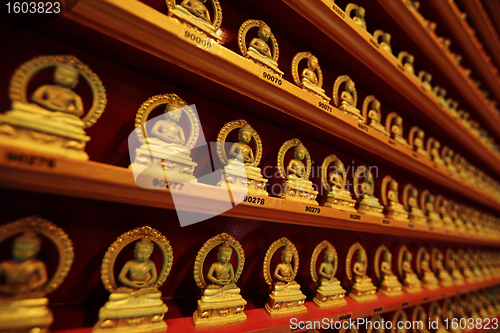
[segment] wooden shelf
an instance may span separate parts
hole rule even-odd
[[[499,158],[492,154],[484,144],[465,128],[465,126],[452,116],[450,112],[443,106],[427,91],[422,87],[417,77],[405,71],[394,56],[378,50],[378,45],[371,35],[359,27],[352,19],[345,17],[344,11],[328,0],[305,1],[301,0],[283,0],[289,5],[327,35],[335,42],[342,46],[357,59],[378,75],[380,79],[385,81],[398,91],[410,102],[442,128],[442,130],[452,137],[466,149],[477,156],[498,174],[500,165],[493,166]]]
[[[320,206],[317,211],[310,212],[307,204],[273,197],[261,196],[265,204],[257,204],[242,202],[246,194],[232,192],[229,198],[227,189],[200,183],[187,183],[174,185],[169,189],[158,187],[154,189],[141,188],[135,182],[131,169],[123,168],[90,161],[81,161],[45,156],[42,161],[40,154],[0,146],[0,156],[7,156],[0,163],[0,187],[68,196],[177,210],[213,215],[219,215],[258,220],[373,233],[469,244],[496,246],[500,246],[500,235],[481,233],[473,235],[469,232],[461,232],[377,217],[362,214],[338,211],[329,207]],[[171,194],[175,191],[175,204]],[[9,154],[17,158],[9,159]],[[159,181],[164,180],[160,175]],[[31,164],[25,162],[35,161]]]
[[[474,0],[470,1],[459,1],[467,13],[467,19],[470,20],[475,29],[477,34],[480,36],[488,51],[488,55],[492,58],[497,67],[500,66],[500,39],[485,9],[479,0]]]
[[[415,9],[409,8],[405,5],[404,0],[377,0],[380,4],[399,26],[418,46],[436,66],[441,69],[441,74],[447,78],[448,82],[454,86],[458,93],[473,107],[475,112],[482,118],[484,127],[487,127],[494,131],[497,138],[500,136],[500,116],[496,115],[489,105],[486,98],[480,94],[479,90],[454,60],[451,55],[451,53],[441,46],[438,37],[435,32],[425,27],[425,20],[419,12]]]
[[[402,296],[396,297],[387,297],[378,293],[378,300],[374,302],[357,303],[348,297],[346,297],[347,304],[345,306],[326,309],[321,309],[311,302],[306,302],[307,312],[291,316],[276,317],[272,318],[266,312],[264,308],[245,310],[247,317],[247,321],[235,325],[231,325],[223,327],[218,327],[217,331],[222,333],[239,331],[240,332],[251,332],[255,331],[264,332],[291,332],[290,321],[292,317],[297,319],[297,323],[301,321],[320,321],[326,318],[334,322],[341,320],[345,320],[370,317],[377,314],[387,313],[401,309],[412,307],[417,305],[437,301],[494,286],[500,283],[500,279],[497,278],[489,280],[480,282],[473,284],[465,284],[461,286],[445,287],[441,287],[437,290],[432,291],[424,289],[423,293],[412,294],[404,292]],[[192,322],[192,317],[185,317],[169,319],[167,312],[166,319],[168,327],[168,332],[207,332],[211,329],[201,328],[195,328]],[[79,328],[81,329],[55,331],[55,333],[90,333],[91,328]],[[167,300],[166,303],[169,308],[176,305]]]
[[[487,85],[495,99],[500,100],[500,78],[498,74],[498,69],[494,66],[469,26],[466,20],[461,19],[460,15],[462,14],[454,2],[444,1],[432,1],[431,4],[439,15],[444,23],[448,28],[459,45],[465,56],[467,56],[484,81]]]
[[[429,180],[452,191],[496,210],[500,210],[499,201],[488,194],[399,144],[373,129],[359,126],[356,120],[332,107],[327,111],[320,107],[319,100],[284,79],[281,85],[275,84],[262,77],[263,69],[224,47],[214,43],[206,52],[197,45],[184,37],[186,28],[150,7],[139,2],[107,1],[90,1],[81,4],[68,14],[68,18],[79,24],[90,27],[102,33],[190,71],[270,107],[298,124],[306,123],[310,126],[321,130],[326,134],[347,140],[352,144],[378,156],[394,166],[402,168],[417,178]],[[481,155],[481,159],[500,173],[500,163],[496,163],[492,155],[485,150],[484,146],[479,146],[480,141],[474,142],[464,135],[464,130],[455,123],[449,123],[450,118],[423,92],[418,90],[418,81],[400,70],[373,47],[368,45],[369,55],[376,58],[380,66],[387,67],[387,77],[395,73],[397,82],[404,81],[415,98],[430,106],[430,112],[435,112],[446,119],[443,124],[458,137],[475,153]],[[349,26],[348,31],[355,37],[355,45],[369,43]],[[127,21],[127,25],[120,24]]]

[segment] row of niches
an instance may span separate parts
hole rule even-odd
[[[313,248],[307,268],[315,285],[314,305],[323,308],[341,307],[347,304],[346,296],[357,302],[376,302],[380,299],[423,293],[428,290],[458,286],[465,288],[500,277],[500,257],[498,253],[485,250],[447,248],[445,256],[438,248],[427,249],[423,246],[412,251],[402,244],[397,248],[398,258],[393,260],[390,248],[380,244],[373,256],[373,275],[368,270],[368,263],[372,258],[358,241],[342,251],[347,253],[345,258],[340,259],[336,249],[329,241],[323,240]],[[0,226],[0,242],[10,241],[12,245],[12,259],[0,262],[0,293],[5,296],[0,306],[0,330],[28,330],[36,327],[46,331],[53,321],[46,295],[58,288],[70,271],[74,258],[74,248],[68,234],[51,222],[36,216],[31,216]],[[173,249],[168,239],[159,231],[148,226],[142,226],[121,234],[107,249],[101,264],[101,279],[105,287],[111,294],[99,313],[99,319],[94,328],[93,332],[115,332],[138,325],[156,331],[167,328],[163,318],[168,309],[161,298],[162,293],[159,289],[166,280],[174,264]],[[246,321],[244,309],[248,302],[241,296],[237,283],[243,272],[245,261],[245,251],[238,240],[226,233],[220,233],[207,240],[192,260],[194,280],[203,293],[192,316],[195,327],[218,326]],[[290,316],[307,311],[306,299],[296,278],[299,268],[299,253],[291,240],[283,236],[270,244],[262,262],[263,279],[271,287],[267,303],[262,305],[270,316]],[[44,244],[49,247],[48,240],[52,247],[51,256],[59,259],[55,269],[48,271],[46,263],[38,258]],[[346,279],[338,280],[336,274],[340,262],[345,262]],[[154,249],[159,249],[163,259],[161,263],[151,260]],[[133,257],[117,259],[122,251]],[[212,263],[207,262],[216,255],[216,259]],[[348,281],[344,287],[341,280]]]
[[[264,172],[265,178],[259,166],[262,156],[263,144],[257,131],[244,120],[235,120],[224,125],[217,136],[217,155],[225,167],[218,186],[230,186],[232,190],[246,192],[252,195],[267,196],[266,186],[273,176],[282,178],[283,182],[279,193],[272,190],[271,194],[286,199],[316,205],[319,191],[327,190],[325,205],[340,210],[357,212],[454,230],[480,234],[496,234],[497,222],[495,217],[449,201],[440,195],[436,197],[426,190],[419,191],[409,183],[400,194],[397,181],[388,175],[380,182],[380,191],[376,191],[371,169],[363,166],[357,168],[353,176],[353,186],[357,201],[352,198],[350,187],[346,188],[347,180],[346,167],[336,155],[328,155],[315,175],[322,180],[320,188],[310,180],[313,161],[307,149],[299,139],[287,140],[279,150],[275,169],[279,172]],[[87,66],[73,56],[41,56],[25,63],[15,72],[10,88],[13,109],[0,117],[0,130],[3,144],[84,160],[89,158],[84,149],[89,138],[84,129],[94,124],[103,112],[106,105],[106,95],[101,81]],[[143,103],[137,112],[135,123],[136,130],[129,135],[129,152],[134,160],[130,167],[139,186],[149,188],[155,179],[164,179],[165,172],[168,180],[181,183],[198,181],[193,174],[199,162],[192,159],[191,150],[198,144],[201,126],[197,113],[181,98],[173,93],[153,96]],[[438,167],[445,168],[479,188],[500,198],[500,185],[467,163],[462,157],[445,146],[439,153],[440,142],[430,137],[424,149],[424,132],[416,127],[410,130],[410,145],[402,135],[402,118],[393,113],[387,116],[385,129],[380,123],[380,103],[370,95],[364,102],[364,113],[372,116],[368,125],[380,131],[391,133],[394,140],[433,160]],[[84,112],[81,97],[73,91],[81,75],[89,83],[93,96],[93,103],[88,112]],[[34,75],[40,71],[54,66],[54,84],[43,84],[33,89],[32,96],[28,97],[28,84]],[[340,109],[354,114],[353,107],[348,101],[354,96],[344,90]],[[148,119],[151,113],[159,107],[165,107],[165,115]],[[232,143],[226,141],[232,130],[238,131],[238,142]],[[293,148],[294,158],[286,158],[287,152]]]
[[[399,332],[404,333],[408,332],[421,333],[437,332],[441,333],[450,332],[468,332],[474,330],[499,329],[498,318],[500,311],[500,302],[498,298],[499,292],[498,288],[489,288],[481,291],[445,299],[439,302],[435,301],[425,305],[419,305],[380,315],[375,315],[369,318],[360,318],[336,322],[332,320],[309,320],[305,321],[293,320],[291,324],[291,329],[308,329],[311,333],[331,331],[342,333],[357,333],[361,332],[372,333]]]
[[[381,104],[375,96],[370,95],[359,105],[354,81],[347,75],[340,75],[334,82],[332,98],[328,97],[323,88],[323,76],[318,58],[309,52],[299,52],[293,57],[291,69],[295,84],[322,100],[327,106],[333,98],[334,105],[340,110],[399,142],[405,146],[418,152],[460,176],[463,180],[497,195],[500,187],[496,181],[471,164],[459,154],[455,154],[453,149],[445,146],[440,153],[441,143],[434,138],[430,138],[424,143],[425,131],[419,128],[412,128],[408,135],[408,141],[403,138],[403,119],[394,112],[387,115],[385,125],[382,120]],[[414,57],[406,51],[401,51],[397,58],[401,66],[415,77],[426,91],[455,118],[493,153],[500,158],[500,148],[477,121],[470,119],[470,114],[459,107],[458,101],[446,97],[446,89],[431,85],[432,75],[422,70],[416,75],[414,68]],[[247,20],[240,27],[238,34],[238,44],[242,55],[280,76],[284,73],[278,68],[279,46],[267,23],[257,20]],[[168,0],[168,4],[170,16],[207,35],[216,41],[220,41],[221,13],[220,4],[215,0],[211,3],[215,11],[210,19],[209,11],[203,3],[196,4],[184,1],[176,5],[174,0]],[[366,25],[364,18],[365,12],[363,8],[351,3],[346,6],[345,13],[366,31]],[[377,29],[373,34],[383,51],[391,54],[390,34]],[[258,38],[253,38],[247,46],[246,35],[253,28],[258,29]],[[300,64],[306,62],[306,66]]]

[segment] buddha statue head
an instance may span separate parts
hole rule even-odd
[[[71,89],[75,88],[78,83],[79,72],[71,65],[61,64],[56,67],[54,74],[54,82],[59,85]]]

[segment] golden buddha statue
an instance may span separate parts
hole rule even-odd
[[[439,86],[435,86],[433,89],[433,91],[438,101],[447,108],[448,106],[446,100],[446,98],[447,90]]]
[[[315,283],[316,289],[316,294],[313,300],[314,303],[321,308],[324,308],[336,306],[343,306],[348,302],[344,299],[346,292],[342,287],[339,280],[335,276],[337,270],[338,260],[337,253],[334,247],[327,241],[325,240],[317,245],[313,252],[310,265],[312,278]],[[323,261],[317,270],[317,260],[322,250],[323,252]]]
[[[458,111],[459,103],[453,99],[452,98],[448,98],[446,101],[448,106],[448,110],[449,110],[453,117],[457,118],[458,116]]]
[[[373,34],[373,35],[375,39],[379,44],[381,49],[390,54],[392,54],[392,49],[390,43],[391,39],[391,35],[388,33],[381,30],[376,30]]]
[[[427,250],[423,247],[421,247],[418,252],[417,257],[417,272],[420,277],[420,279],[423,283],[424,287],[431,290],[438,289],[439,287],[439,282],[434,273],[431,269],[430,260],[430,255]]]
[[[345,113],[357,118],[359,122],[364,122],[365,120],[360,111],[356,108],[357,100],[357,93],[354,81],[347,75],[343,75],[338,77],[334,83],[333,93],[333,97],[335,105],[340,111],[344,111]],[[340,92],[340,85],[345,82],[344,90]]]
[[[364,8],[352,3],[349,3],[346,7],[345,14],[349,17],[360,27],[364,30],[367,31],[366,23],[365,18],[365,10]],[[352,12],[353,10],[354,12],[354,16],[351,16]]]
[[[468,264],[470,268],[471,269],[476,281],[482,281],[484,280],[484,276],[479,266],[479,263],[477,255],[472,250],[468,250],[467,254],[468,256]]]
[[[433,93],[433,89],[431,83],[433,77],[432,74],[429,73],[425,71],[421,70],[418,74],[418,77],[422,85],[425,89],[426,90],[432,93]]]
[[[298,253],[294,245],[287,238],[283,237],[271,245],[266,253],[264,261],[264,277],[268,285],[272,285],[272,290],[269,296],[269,300],[264,307],[271,316],[297,314],[308,310],[304,305],[306,297],[300,290],[300,285],[294,280],[297,274],[298,262],[299,258]],[[272,275],[270,266],[273,255],[279,248],[283,248],[281,251],[281,262],[276,266]]]
[[[247,319],[246,315],[243,311],[247,303],[240,294],[240,288],[236,287],[236,283],[242,273],[244,261],[244,253],[240,243],[227,233],[222,233],[209,239],[199,251],[195,261],[194,272],[194,277],[197,284],[203,291],[203,295],[198,302],[198,307],[193,316],[194,323],[196,327],[207,327],[238,323]],[[205,279],[203,277],[203,264],[209,252],[218,244],[217,257],[217,261],[211,264]],[[230,262],[234,251],[236,254],[237,266],[236,272]]]
[[[377,289],[373,284],[371,278],[367,276],[367,259],[366,252],[362,246],[358,243],[354,243],[349,249],[346,260],[346,274],[351,283],[351,290],[348,296],[357,302],[372,301],[377,300],[376,289]],[[351,263],[353,255],[357,256],[351,271]]]
[[[305,146],[297,139],[293,139],[285,142],[281,147],[278,153],[277,163],[279,172],[283,180],[283,187],[280,197],[289,200],[299,201],[313,205],[318,205],[316,198],[318,193],[314,188],[312,183],[309,179],[311,168],[311,158]],[[290,160],[285,171],[284,164],[285,153],[292,147],[294,148],[294,158]],[[306,166],[303,162],[304,158],[306,161]]]
[[[408,73],[415,75],[414,66],[414,56],[405,51],[403,51],[399,53],[398,58],[399,62]]]
[[[456,167],[453,162],[454,151],[450,148],[448,146],[444,146],[441,151],[441,157],[444,163],[449,171],[455,174],[457,173],[457,171]]]
[[[411,184],[406,184],[403,190],[403,203],[404,207],[409,213],[409,220],[414,223],[421,224],[427,224],[427,218],[423,211],[419,208],[418,201],[418,190]]]
[[[214,13],[214,18],[210,18],[210,13],[206,6],[207,0],[183,0],[178,5],[176,0],[167,0],[167,5],[169,9],[169,15],[179,21],[185,24],[191,28],[206,35],[218,41],[222,39],[220,35],[220,28],[222,21],[222,12],[220,4],[218,0],[210,0],[208,1],[213,9]]]
[[[355,194],[358,200],[358,212],[369,215],[381,217],[385,217],[382,212],[384,207],[380,205],[378,198],[374,196],[374,183],[373,176],[367,166],[361,166],[356,169],[354,180],[354,188]]]
[[[268,180],[263,177],[259,166],[262,156],[263,146],[259,134],[244,120],[235,120],[224,125],[219,133],[217,139],[217,153],[221,162],[225,165],[221,180],[217,186],[229,185],[232,190],[259,195],[269,195],[265,190],[265,186]],[[234,129],[238,129],[238,142],[233,143],[227,155],[225,147],[227,135]],[[255,155],[249,144],[252,139],[255,145]]]
[[[443,223],[439,215],[435,210],[435,197],[428,190],[424,190],[420,196],[420,205],[424,213],[427,217],[427,222],[431,227],[436,228],[443,228]]]
[[[388,249],[388,248],[382,245],[377,249],[375,256],[375,269],[376,275],[379,281],[379,287],[378,292],[386,296],[391,297],[398,296],[402,295],[402,286],[397,277],[392,270],[392,255]],[[379,263],[381,255],[383,260]]]
[[[390,176],[385,176],[382,181],[381,192],[382,201],[385,207],[385,213],[387,218],[389,218],[401,221],[409,221],[408,218],[409,214],[408,213],[403,206],[399,201],[398,188],[398,183]]]
[[[381,102],[372,95],[368,95],[365,99],[363,103],[362,111],[362,115],[365,120],[365,123],[369,126],[386,135],[389,136],[389,132],[386,129],[381,123]]]
[[[445,199],[442,195],[438,195],[437,199],[435,201],[435,209],[440,216],[441,219],[443,223],[444,228],[450,230],[456,230],[456,227],[452,218],[449,213],[450,209],[450,205],[449,201]]]
[[[144,188],[152,188],[154,179],[165,179],[165,174],[169,181],[182,182],[197,181],[193,173],[197,163],[193,162],[190,153],[198,138],[200,126],[197,114],[185,101],[175,94],[164,94],[151,97],[143,103],[137,112],[135,123],[135,134],[140,144],[139,148],[135,149],[136,156],[129,168],[133,171],[136,184]],[[165,105],[164,114],[148,120],[148,116],[158,107]],[[187,134],[179,123],[183,115],[187,118],[190,130]],[[148,133],[146,125],[154,123]]]
[[[53,321],[53,315],[48,306],[49,302],[45,295],[56,289],[62,282],[64,278],[68,273],[74,258],[72,243],[67,234],[62,230],[48,221],[33,216],[0,226],[0,243],[12,240],[12,258],[0,262],[0,332],[29,332],[50,333],[49,328]],[[38,258],[43,242],[42,240],[50,240],[56,248],[56,258],[60,261],[49,276],[47,267],[43,260]]]
[[[278,67],[278,62],[279,50],[277,42],[268,25],[262,21],[258,20],[246,20],[240,27],[238,34],[238,41],[240,49],[244,57],[246,57],[258,64],[269,69],[277,75],[281,77],[283,73]],[[258,37],[252,39],[247,48],[246,41],[246,35],[251,28],[258,28]],[[269,46],[268,41],[271,40],[271,47]]]
[[[417,305],[414,309],[412,315],[412,321],[414,324],[413,332],[416,333],[430,333],[429,329],[428,328],[428,323],[429,319],[424,309],[421,305]]]
[[[421,283],[417,275],[413,271],[411,261],[412,263],[412,255],[406,246],[402,246],[399,251],[398,260],[398,269],[400,278],[402,281],[404,290],[410,293],[417,293],[422,291]]]
[[[323,162],[321,172],[321,177],[324,189],[328,191],[328,195],[324,204],[326,206],[345,211],[357,212],[354,206],[356,201],[352,199],[351,194],[346,188],[346,173],[344,165],[335,155],[328,155]],[[327,176],[329,165],[333,165],[333,172],[330,173],[329,177]]]
[[[145,226],[130,231],[120,236],[109,248],[104,257],[101,272],[101,276],[106,289],[111,292],[108,302],[99,310],[99,320],[93,328],[93,333],[108,332],[111,327],[115,330],[128,331],[133,328],[138,331],[155,331],[166,330],[167,326],[163,320],[164,316],[168,309],[161,298],[161,292],[157,289],[165,280],[170,271],[173,259],[172,249],[167,239],[156,230]],[[115,284],[114,273],[114,263],[121,250],[135,240],[134,259],[127,261],[119,272],[118,279],[123,285],[119,287]],[[155,264],[150,258],[156,245],[160,247],[164,256],[163,265],[159,275]]]
[[[396,141],[397,142],[411,149],[411,147],[408,143],[403,137],[403,119],[398,115],[394,112],[392,112],[386,116],[386,130],[390,133],[390,137]]]
[[[326,103],[329,103],[330,99],[325,93],[324,89],[322,89],[323,81],[323,77],[319,62],[317,58],[309,52],[298,52],[294,57],[292,61],[292,74],[294,81],[298,86],[314,95],[319,98]],[[307,59],[307,67],[302,70],[301,76],[298,75],[299,69],[299,64],[302,59]]]
[[[433,248],[433,253],[432,268],[439,280],[439,282],[442,286],[446,287],[450,287],[454,285],[453,279],[449,273],[447,269],[445,269],[443,262],[443,254],[437,248]]]
[[[412,149],[421,155],[427,158],[430,158],[429,154],[425,149],[424,144],[425,132],[417,126],[413,126],[410,130],[409,135],[409,143]]]
[[[25,63],[16,71],[10,84],[10,97],[12,101],[12,110],[0,116],[0,134],[5,145],[57,155],[82,160],[88,160],[88,156],[84,150],[86,144],[90,139],[85,132],[85,128],[89,127],[95,123],[104,110],[106,103],[106,96],[104,87],[99,79],[88,67],[73,56],[41,56]],[[32,95],[28,97],[28,83],[39,73],[50,67],[54,68],[53,83],[42,85],[36,88]],[[82,76],[90,87],[93,95],[92,106],[85,111],[83,100],[74,90]]]
[[[455,285],[460,285],[464,284],[464,277],[460,271],[460,270],[457,263],[458,259],[456,253],[448,247],[446,254],[445,262],[446,268],[451,275],[453,279]]]
[[[442,317],[441,310],[437,302],[432,302],[429,308],[429,321],[436,322],[437,322],[437,328],[434,333],[448,333],[448,330],[446,330],[445,325],[442,320]]]
[[[431,137],[427,139],[426,149],[427,151],[432,161],[433,161],[438,165],[444,167],[446,167],[442,159],[441,160],[440,151],[441,143],[432,137]]]

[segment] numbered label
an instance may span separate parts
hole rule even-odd
[[[369,127],[361,123],[358,123],[357,125],[359,129],[364,130],[362,131],[367,132],[369,131]]]
[[[337,15],[343,19],[345,19],[345,12],[341,9],[335,4],[333,4],[332,9]]]
[[[197,33],[192,31],[186,30],[184,30],[184,32],[180,34],[184,39],[197,46],[205,50],[209,50],[214,42],[211,38],[204,36],[200,35]]]
[[[306,212],[314,213],[319,214],[320,212],[320,208],[312,206],[306,206],[305,209]]]
[[[320,103],[319,101],[317,106],[322,109],[331,113],[333,113],[333,108],[329,104],[321,102]]]
[[[389,220],[383,219],[382,222],[382,224],[387,225],[391,225],[391,220]]]
[[[357,214],[350,214],[350,219],[355,220],[361,220],[361,215]]]
[[[264,71],[262,77],[267,80],[279,86],[283,85],[282,84],[282,80]]]
[[[156,186],[163,188],[167,187],[166,188],[173,190],[182,190],[182,189],[184,185],[183,183],[180,183],[168,181],[165,184],[165,180],[161,179],[154,179],[153,181],[153,185]]]
[[[18,153],[14,153],[10,152],[5,155],[5,159],[9,162],[23,164],[28,166],[39,167],[56,168],[56,160],[54,159],[40,156]]]
[[[245,202],[258,205],[264,205],[265,201],[265,199],[257,197],[249,196],[245,196],[243,200],[243,202]]]

